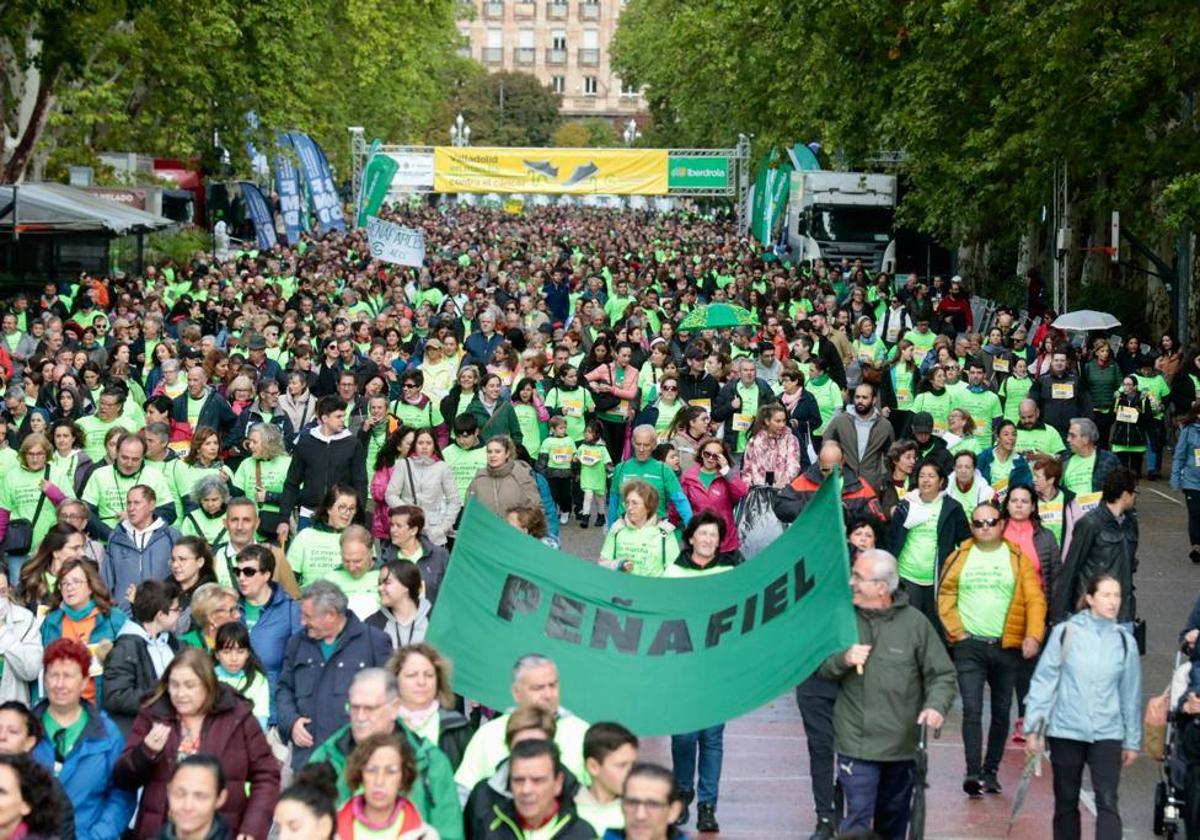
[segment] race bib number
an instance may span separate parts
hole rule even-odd
[[[928,352],[919,348],[914,348],[914,360],[919,367]]]
[[[1007,477],[996,480],[991,484],[992,488],[1000,495],[1006,494],[1010,481],[1011,480]]]
[[[1079,494],[1076,498],[1082,510],[1086,512],[1096,508],[1099,504],[1102,496],[1101,492],[1091,492],[1093,493]]]
[[[1118,406],[1116,420],[1119,422],[1137,424],[1140,414],[1137,409],[1129,406]]]
[[[688,406],[701,407],[707,411],[711,411],[711,400],[703,398],[696,398],[688,401]]]
[[[944,432],[948,431],[948,425],[947,421],[936,419],[935,418],[933,423],[935,432]]]
[[[994,372],[1003,373],[1008,373],[1010,369],[1009,360],[1004,358],[996,358],[993,362],[993,368]]]
[[[1071,383],[1052,383],[1052,399],[1074,399],[1074,385]]]
[[[868,364],[872,363],[874,360],[874,354],[867,352],[860,352],[858,357],[860,362]]]
[[[754,419],[753,415],[747,414],[735,414],[732,419],[732,427],[734,431],[739,432],[747,431],[751,426]]]
[[[556,466],[565,466],[570,464],[572,454],[569,449],[557,449],[551,451],[549,459],[550,463]]]
[[[1061,502],[1053,505],[1044,503],[1039,506],[1039,516],[1043,524],[1048,524],[1057,525],[1063,522],[1063,507]]]
[[[600,462],[600,456],[590,453],[586,453],[580,455],[580,463],[584,466],[592,466]]]
[[[631,410],[630,402],[627,400],[621,400],[616,409],[616,413],[623,417],[628,417]]]
[[[564,416],[575,418],[582,418],[584,414],[582,402],[576,401],[564,402],[561,405],[561,410]]]
[[[1193,452],[1194,462],[1194,466],[1200,467],[1200,448],[1195,448]]]
[[[913,396],[909,387],[899,387],[896,392],[897,402],[897,408],[903,408],[909,405],[913,402]]]

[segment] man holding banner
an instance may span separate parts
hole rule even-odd
[[[906,836],[913,785],[913,769],[920,725],[939,730],[955,698],[955,670],[935,629],[920,611],[908,605],[907,596],[900,590],[896,560],[889,552],[875,549],[862,552],[854,563],[850,584],[857,618],[859,643],[829,657],[820,668],[820,675],[841,683],[834,716],[838,779],[845,793],[846,811],[839,832],[873,831],[890,840],[902,840]]]

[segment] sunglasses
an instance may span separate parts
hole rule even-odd
[[[678,390],[678,388],[674,386],[663,386],[661,390],[664,391],[671,391],[673,392]]]
[[[972,519],[972,526],[978,529],[995,527],[1000,521],[1000,517],[985,519]]]
[[[711,451],[705,451],[701,453],[701,457],[708,459],[715,459],[719,457],[722,453]]]
[[[252,577],[260,574],[260,569],[253,567],[238,567],[234,569],[235,574],[240,577]]]

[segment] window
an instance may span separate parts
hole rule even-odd
[[[552,87],[555,93],[560,94],[560,95],[565,93],[565,77],[561,75],[554,75],[552,78]]]
[[[597,77],[593,76],[584,76],[584,93],[587,95],[596,95],[598,91]]]
[[[558,50],[567,50],[567,36],[565,30],[553,30],[551,36],[551,49]]]
[[[486,45],[490,48],[501,48],[503,45],[503,30],[499,29],[488,29],[486,35]]]
[[[583,32],[583,48],[588,49],[599,49],[599,31],[596,29],[585,29]]]
[[[640,93],[637,85],[622,80],[620,86],[621,96],[636,96]]]

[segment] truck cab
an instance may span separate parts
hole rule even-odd
[[[859,258],[870,271],[894,270],[895,248],[893,228],[896,197],[896,178],[890,175],[823,171],[798,171],[791,174],[787,219],[787,238],[789,249],[795,259],[811,261],[820,258],[828,264],[838,263],[844,258],[852,262]]]

